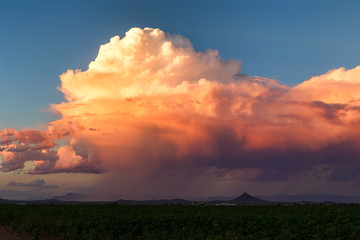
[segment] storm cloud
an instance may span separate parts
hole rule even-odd
[[[24,168],[27,161],[34,162],[34,166],[26,171],[31,174],[43,174],[59,172],[89,172],[93,173],[134,171],[150,178],[168,171],[187,171],[192,168],[197,170],[188,172],[193,175],[212,174],[218,178],[231,178],[252,181],[276,181],[289,179],[296,176],[319,177],[332,181],[359,181],[360,133],[360,67],[348,70],[341,68],[332,70],[320,76],[316,76],[294,87],[283,86],[275,80],[241,73],[241,62],[231,59],[223,60],[216,50],[195,51],[189,40],[182,36],[165,33],[159,29],[145,28],[134,28],[129,30],[123,38],[116,36],[100,47],[98,55],[86,71],[69,70],[60,76],[61,84],[59,90],[64,93],[66,101],[51,106],[62,118],[48,124],[46,130],[24,130],[2,129],[1,140],[2,171],[11,171]]]

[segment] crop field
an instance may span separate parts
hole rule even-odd
[[[347,205],[341,206],[146,206],[102,205],[26,205],[22,206],[9,204],[0,204],[0,225],[9,227],[19,233],[27,233],[35,239],[39,239],[40,233],[45,233],[50,236],[56,236],[60,239],[86,240],[97,239],[101,240],[120,239],[287,239],[359,239],[360,233],[360,207]]]

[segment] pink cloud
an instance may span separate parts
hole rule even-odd
[[[285,179],[294,174],[325,165],[333,170],[326,176],[341,179],[346,171],[349,177],[357,178],[357,174],[349,168],[358,164],[353,158],[359,158],[359,115],[360,67],[349,70],[340,68],[310,79],[292,88],[281,85],[274,80],[240,74],[241,62],[234,60],[222,60],[216,50],[196,52],[188,39],[178,35],[167,34],[158,29],[143,29],[135,28],[128,31],[125,37],[112,37],[110,42],[101,46],[98,55],[86,71],[69,70],[60,76],[61,82],[59,90],[63,92],[67,101],[51,107],[61,115],[60,119],[49,124],[47,130],[25,130],[3,129],[1,135],[2,172],[24,168],[25,161],[34,161],[36,166],[27,173],[80,172],[121,172],[136,171],[148,176],[173,169],[199,168],[205,172],[212,168],[227,172],[221,175],[231,178],[242,176],[246,179]],[[330,154],[332,148],[335,152],[347,151],[348,155],[335,160]],[[58,145],[60,140],[67,143]]]

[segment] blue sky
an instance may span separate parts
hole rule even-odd
[[[154,27],[170,33],[177,33],[189,38],[197,50],[202,51],[208,48],[217,49],[223,58],[232,58],[243,61],[243,71],[250,75],[274,78],[288,85],[295,85],[315,75],[319,75],[333,68],[343,67],[352,68],[358,65],[360,34],[357,25],[360,21],[359,9],[360,5],[359,1],[258,1],[107,1],[14,1],[6,0],[1,2],[0,15],[0,84],[0,106],[1,112],[0,127],[37,127],[37,122],[44,123],[56,118],[46,111],[48,104],[62,101],[62,94],[55,89],[60,83],[58,76],[68,69],[86,69],[90,61],[96,57],[99,45],[108,42],[109,38],[115,35],[123,36],[126,31],[132,27]]]

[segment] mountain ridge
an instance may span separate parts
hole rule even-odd
[[[120,199],[113,201],[102,201],[90,200],[92,196],[74,193],[69,193],[59,196],[55,196],[49,199],[41,200],[12,200],[0,198],[0,203],[21,204],[83,204],[81,203],[90,204],[109,204],[109,203],[121,205],[273,205],[282,204],[286,205],[299,204],[325,204],[329,205],[336,204],[341,204],[360,203],[360,197],[354,196],[331,195],[321,194],[314,195],[308,194],[289,195],[283,194],[264,196],[253,196],[245,192],[238,197],[232,198],[213,200],[200,200],[172,199],[158,199],[142,200]]]
[[[297,202],[306,201],[318,203],[325,202],[346,203],[360,203],[360,197],[358,196],[334,195],[336,194],[297,194],[293,195],[281,194],[274,194],[276,195],[260,196],[256,196],[267,201],[288,202]]]

